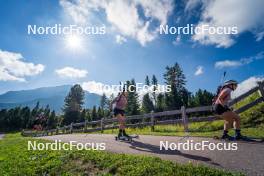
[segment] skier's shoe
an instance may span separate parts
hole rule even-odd
[[[221,138],[221,139],[228,140],[233,140],[235,139],[231,136],[227,134],[223,134]]]
[[[236,134],[234,137],[235,140],[241,140],[246,139],[246,136],[242,136],[241,134]]]
[[[127,134],[126,133],[124,130],[123,135],[123,136],[127,138],[131,138],[132,137]]]
[[[122,135],[123,136],[122,130],[121,132],[120,130],[117,136],[119,139]]]

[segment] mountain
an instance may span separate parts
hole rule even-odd
[[[12,108],[18,106],[28,106],[32,108],[37,104],[35,103],[39,102],[41,107],[42,105],[44,108],[47,104],[52,109],[53,109],[58,113],[60,113],[62,108],[64,104],[64,100],[65,96],[69,93],[71,86],[72,85],[61,85],[63,86],[49,87],[43,87],[35,89],[28,90],[14,91],[10,91],[0,95],[0,109],[7,109]],[[96,94],[85,91],[85,102],[84,107],[86,108],[90,108],[95,105],[98,106],[100,101],[101,96]]]

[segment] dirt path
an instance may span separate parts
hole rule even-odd
[[[217,150],[211,151],[207,149],[202,151],[192,150],[160,150],[160,141],[168,141],[168,143],[173,143],[186,142],[187,140],[191,141],[191,140],[195,143],[205,141],[209,141],[214,143],[218,143],[223,141],[214,140],[210,138],[202,138],[192,137],[186,138],[167,136],[153,136],[141,135],[139,139],[136,139],[131,143],[116,141],[115,142],[114,135],[102,134],[69,134],[67,135],[59,135],[43,137],[42,138],[53,140],[60,140],[64,142],[74,141],[84,143],[106,143],[106,150],[111,152],[144,155],[148,155],[160,157],[160,158],[177,162],[182,163],[186,163],[191,162],[195,164],[201,163],[207,165],[219,168],[235,171],[239,171],[244,173],[248,175],[264,175],[264,143],[246,143],[238,142],[238,150],[234,151],[221,151]]]

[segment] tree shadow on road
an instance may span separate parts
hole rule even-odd
[[[202,161],[213,165],[220,166],[222,166],[219,164],[214,162],[209,158],[203,156],[195,155],[184,153],[178,150],[160,150],[160,147],[156,145],[149,144],[140,142],[141,141],[133,141],[131,144],[130,148],[134,149],[139,151],[152,153],[164,155],[176,155],[180,156],[197,161]]]

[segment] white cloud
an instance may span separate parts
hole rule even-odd
[[[218,1],[214,0],[210,1],[203,0],[203,11],[201,15],[201,19],[197,26],[204,25],[217,26],[225,27],[234,26],[238,26],[238,35],[229,35],[225,34],[219,35],[211,35],[207,33],[194,35],[192,38],[193,40],[205,45],[215,45],[218,47],[229,47],[235,43],[235,37],[240,34],[244,32],[248,31],[256,35],[256,40],[260,40],[264,37],[262,33],[264,30],[264,19],[263,21],[264,11],[263,9],[264,5],[264,0],[255,0],[253,4],[252,1],[244,0],[222,0]],[[195,5],[196,1],[191,2],[186,4],[189,5],[185,8],[189,9]]]
[[[55,70],[55,73],[61,77],[64,78],[72,78],[70,79],[77,78],[82,78],[86,77],[88,72],[86,70],[82,70],[70,67],[66,67],[59,69]]]
[[[177,46],[177,45],[181,44],[181,35],[177,35],[177,36],[173,42],[172,41],[173,45]]]
[[[259,60],[264,58],[264,52],[262,51],[263,52],[259,52],[257,55],[245,58],[239,59],[241,60],[229,60],[217,61],[215,64],[215,68],[222,69],[222,68],[231,67],[236,67],[241,66],[247,64],[249,64],[254,61]]]
[[[135,39],[143,46],[147,43],[153,41],[157,37],[158,27],[160,25],[166,24],[168,16],[170,15],[173,9],[173,0],[135,0],[131,1],[115,0],[77,0],[74,2],[67,0],[61,0],[60,3],[65,10],[66,13],[71,16],[74,21],[78,23],[83,23],[88,22],[92,12],[100,10],[106,13],[106,19],[114,28],[116,33],[120,33],[124,36],[129,37]],[[144,18],[143,18],[138,14],[141,9],[143,10]]]
[[[124,44],[123,43],[127,42],[127,39],[124,37],[120,35],[116,35],[116,43],[120,44]]]
[[[32,76],[40,74],[44,69],[45,68],[44,65],[40,64],[36,64],[36,65],[32,63],[23,61],[24,58],[23,57],[20,53],[16,53],[7,51],[0,50],[0,81],[18,81],[22,82],[26,81],[25,77],[28,76]]]
[[[264,31],[262,32],[260,32],[256,34],[256,41],[261,41],[263,39],[264,35]]]
[[[232,94],[232,98],[239,97],[237,96],[241,95],[251,89],[255,87],[256,85],[257,87],[257,82],[262,81],[264,81],[264,77],[254,77],[255,76],[248,78],[249,79],[242,81],[244,82],[239,83],[237,88]]]
[[[188,0],[186,3],[184,11],[186,11],[184,12],[190,11],[197,7],[201,2],[201,0]]]
[[[218,61],[215,63],[215,67],[219,69],[221,69],[227,67],[235,67],[240,66],[243,64],[239,61],[233,61],[229,60],[225,60],[223,61]]]
[[[65,0],[60,0],[60,4],[63,8],[66,14],[70,16],[76,24],[84,24],[88,22],[89,22],[90,19],[87,17],[91,16],[92,11],[90,10],[93,9],[97,10],[99,1],[93,0],[77,0],[73,1]]]
[[[204,72],[204,71],[202,66],[198,66],[196,69],[195,73],[193,74],[196,76],[202,75]]]

